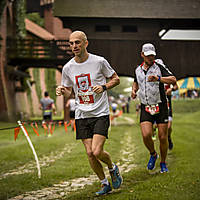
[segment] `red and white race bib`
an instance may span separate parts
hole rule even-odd
[[[158,114],[159,112],[159,105],[157,104],[155,105],[146,105],[145,107],[145,111],[151,114],[152,115]]]
[[[78,90],[77,95],[79,99],[80,104],[90,104],[94,103],[94,92],[92,91],[92,87],[91,82],[90,73],[86,74],[82,74],[75,77],[76,79],[76,83],[78,87]]]

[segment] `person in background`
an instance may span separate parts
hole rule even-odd
[[[75,120],[75,100],[73,96],[72,98],[68,99],[67,104],[66,102],[66,107],[69,108],[70,114],[69,112],[70,115],[71,127],[74,132]]]
[[[108,136],[108,129],[110,124],[108,96],[107,95],[107,90],[112,88],[119,84],[120,80],[117,74],[110,65],[105,58],[87,52],[88,41],[86,34],[81,31],[74,31],[69,38],[69,43],[73,53],[74,53],[74,57],[63,67],[61,86],[56,87],[56,95],[63,95],[67,98],[69,98],[73,87],[75,94],[76,105],[75,114],[76,136],[76,140],[81,139],[85,147],[89,162],[91,167],[98,177],[102,185],[101,191],[96,192],[96,195],[103,195],[109,193],[112,189],[110,184],[105,175],[103,167],[101,162],[105,163],[108,167],[112,182],[112,186],[115,190],[120,187],[122,182],[122,178],[120,174],[118,166],[112,162],[110,154],[104,150],[104,145]]]
[[[173,118],[172,113],[172,91],[174,91],[178,90],[178,86],[176,81],[173,85],[171,84],[164,84],[167,100],[168,106],[168,143],[169,147],[168,145],[169,150],[172,150],[173,148],[173,144],[171,136],[172,130],[172,122]],[[163,61],[160,59],[156,59],[156,62],[162,65],[164,65]]]
[[[114,100],[111,104],[112,112],[115,114],[117,110],[118,106],[118,105]]]
[[[117,118],[119,114],[118,105],[114,100],[111,104],[112,113],[111,122],[114,126],[117,125],[116,118]]]
[[[138,117],[140,113],[140,109],[141,107],[140,103],[136,102],[135,106],[136,112],[136,118],[138,122]]]
[[[131,98],[129,95],[127,98],[126,96],[126,112],[129,113],[130,111],[129,110]]]
[[[164,87],[164,84],[176,84],[176,79],[166,66],[163,64],[161,64],[155,60],[156,53],[154,45],[149,43],[147,43],[142,46],[141,56],[143,59],[143,63],[136,68],[134,76],[134,81],[132,87],[132,93],[131,95],[134,100],[138,94],[141,103],[140,124],[144,143],[150,154],[150,158],[147,167],[148,170],[152,170],[155,168],[155,164],[158,157],[158,155],[155,149],[153,139],[152,141],[153,130],[153,126],[154,120],[158,127],[158,135],[160,143],[160,149],[161,159],[160,163],[161,173],[168,172],[168,169],[166,164],[166,160],[168,148],[168,139],[167,135],[168,119],[168,113],[167,100]],[[138,89],[139,91],[137,95]]]
[[[56,108],[54,102],[54,100],[50,98],[48,93],[46,90],[44,93],[44,99],[43,97],[40,101],[39,110],[40,108],[43,112],[43,121],[42,123],[47,125],[47,135],[50,136],[50,134],[49,134],[51,129],[52,121],[52,113],[56,114]]]
[[[126,111],[126,99],[124,95],[120,95],[121,105],[121,107],[124,114]]]
[[[172,113],[172,91],[176,91],[178,88],[178,86],[176,82],[174,85],[173,84],[171,88],[169,84],[165,85],[166,95],[167,95],[168,107],[168,141],[169,147],[168,145],[169,150],[172,150],[173,148],[173,144],[171,136],[172,130],[172,122],[173,118]]]

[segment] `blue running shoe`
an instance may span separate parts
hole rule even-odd
[[[160,173],[163,173],[168,172],[168,167],[167,169],[166,163],[160,163],[160,169],[161,167]]]
[[[119,172],[119,170],[118,166],[114,164],[115,168],[115,170],[111,171],[110,174],[112,181],[112,185],[114,189],[118,189],[120,186],[122,182],[122,178]]]
[[[153,170],[155,167],[155,163],[158,157],[158,155],[156,152],[156,156],[152,155],[151,156],[147,166],[148,170]]]
[[[109,185],[103,184],[102,183],[102,187],[100,191],[96,192],[97,197],[98,196],[108,194],[112,189],[110,185],[110,182]]]

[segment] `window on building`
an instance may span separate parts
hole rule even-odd
[[[123,25],[122,28],[122,32],[137,32],[137,26],[131,25]]]
[[[96,25],[95,27],[95,31],[98,32],[110,32],[111,30],[109,25]]]

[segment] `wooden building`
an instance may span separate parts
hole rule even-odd
[[[52,68],[57,68],[57,65],[51,62],[51,56],[47,55],[49,59],[43,60],[38,59],[40,55],[36,55],[30,59],[30,55],[35,52],[36,54],[44,52],[42,56],[46,55],[45,49],[52,50],[52,55],[55,51],[54,50],[67,52],[62,49],[62,43],[59,47],[55,42],[63,39],[67,40],[71,31],[71,29],[63,28],[61,20],[53,16],[52,7],[53,0],[43,1],[44,0],[27,1],[28,12],[41,12],[45,19],[45,23],[46,29],[40,27],[36,24],[25,18],[16,19],[16,7],[23,6],[16,1],[3,0],[0,4],[0,56],[0,120],[13,121],[20,118],[22,112],[29,115],[30,113],[37,114],[42,112],[38,111],[39,101],[35,90],[35,86],[34,84],[30,95],[34,101],[32,101],[32,106],[27,97],[27,92],[29,89],[25,88],[24,85],[28,88],[28,84],[25,82],[27,78],[31,81],[33,77],[32,69],[36,67],[43,68],[40,70],[44,72],[44,68],[48,68],[50,66],[45,66],[46,63],[50,63]],[[16,38],[17,34],[16,28],[20,21],[27,34],[18,41]],[[60,84],[60,80],[61,74],[57,69],[56,73],[57,77],[57,84]],[[57,108],[63,109],[63,101],[60,97]],[[31,40],[36,41],[37,44],[35,48]],[[41,87],[43,93],[46,88],[45,87]],[[47,46],[41,46],[40,44],[43,44]],[[68,54],[68,56],[67,59],[71,58]],[[23,7],[24,11],[27,9]],[[27,60],[29,64],[27,67]],[[21,44],[18,43],[20,40]],[[22,0],[21,2],[26,2]],[[68,61],[62,59],[66,62]]]
[[[148,0],[142,0],[138,1],[134,0],[77,0],[56,0],[54,3],[54,15],[62,20],[64,26],[73,30],[81,30],[85,32],[89,39],[89,51],[103,56],[109,60],[119,75],[132,76],[135,67],[141,62],[140,54],[142,43],[149,42],[155,44],[157,51],[157,57],[163,59],[164,61],[174,73],[178,79],[189,76],[200,76],[200,68],[198,67],[199,59],[200,41],[163,41],[159,35],[159,32],[164,29],[166,32],[170,29],[200,29],[200,1],[196,0],[186,1],[188,0],[172,0],[168,1],[164,0],[156,0],[152,1]]]
[[[70,33],[75,30],[82,30],[87,34],[89,41],[88,51],[103,56],[109,61],[119,75],[126,76],[132,76],[136,66],[141,63],[140,53],[142,44],[146,42],[151,42],[156,46],[158,58],[162,58],[167,65],[174,73],[177,79],[183,78],[189,76],[200,76],[200,58],[199,54],[200,50],[200,41],[163,41],[159,35],[160,30],[166,30],[164,34],[171,29],[200,29],[200,0],[156,0],[152,1],[148,0],[78,0],[74,1],[70,0],[26,0],[27,12],[39,12],[44,19],[45,23],[45,28],[49,33],[48,35],[53,43],[57,40],[67,40]],[[30,76],[22,70],[31,67],[39,67],[44,68],[47,63],[40,61],[33,62],[35,66],[25,66],[25,60],[21,60],[17,58],[12,66],[8,66],[7,59],[7,37],[16,37],[16,11],[14,5],[19,1],[1,0],[0,18],[0,78],[0,120],[14,119],[16,113],[17,103],[15,87],[16,87],[16,82],[13,76],[22,77]],[[30,26],[32,29],[34,25],[26,21],[27,29],[28,32],[37,36],[37,30],[34,34],[35,29],[29,30]],[[47,60],[49,67],[53,67],[54,63]],[[64,58],[61,65],[70,58]],[[12,74],[7,70],[12,69],[20,69],[16,71],[11,70]],[[56,65],[62,61],[57,59]],[[55,45],[59,51],[58,45]]]

